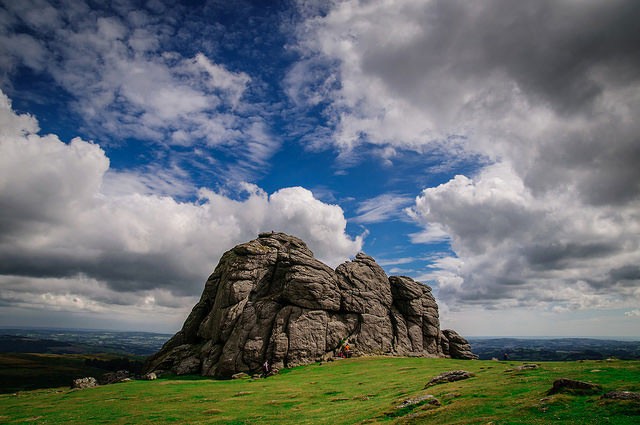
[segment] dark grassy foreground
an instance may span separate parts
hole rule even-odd
[[[599,395],[586,396],[562,394],[546,396],[554,380],[561,377],[583,380],[601,384],[604,391],[619,390],[640,391],[640,361],[598,361],[541,363],[540,369],[518,372],[507,371],[521,362],[469,361],[405,358],[360,358],[285,370],[279,376],[258,380],[215,381],[198,377],[161,379],[156,381],[134,381],[84,390],[71,390],[63,388],[0,395],[0,423],[67,424],[138,424],[165,423],[188,424],[218,423],[223,424],[342,424],[365,423],[494,424],[534,424],[559,423],[590,424],[640,424],[640,402],[601,400]],[[453,369],[463,369],[476,373],[476,377],[463,381],[422,388],[434,376]],[[425,403],[398,409],[402,401],[430,393],[440,400],[442,405],[437,407]]]
[[[134,362],[140,366],[144,358],[137,356],[130,356],[124,357],[113,354],[54,354],[32,353],[0,353],[0,393],[13,393],[19,391],[66,386],[70,384],[74,378],[89,376],[100,377],[110,370],[124,369],[133,370]],[[116,361],[121,361],[128,360],[128,365],[108,369],[95,367],[98,365]]]

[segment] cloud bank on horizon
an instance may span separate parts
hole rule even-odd
[[[159,2],[120,2],[104,9],[79,1],[0,1],[0,133],[0,307],[16,314],[46,310],[88,314],[116,311],[138,324],[151,312],[166,318],[161,323],[179,323],[184,317],[168,318],[190,307],[220,255],[235,244],[272,229],[293,233],[307,241],[318,257],[334,265],[363,249],[379,258],[392,273],[408,274],[433,285],[445,317],[454,316],[455,326],[467,333],[513,332],[513,328],[475,325],[474,317],[495,318],[497,313],[518,310],[522,319],[575,312],[573,324],[562,331],[575,334],[597,321],[621,335],[633,333],[640,293],[640,29],[640,5],[632,1],[541,1],[537,2],[389,1],[291,2],[269,8],[245,1],[226,6],[213,1],[189,8]]]

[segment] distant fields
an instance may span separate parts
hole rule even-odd
[[[509,359],[523,361],[564,361],[587,360],[601,360],[612,357],[628,360],[640,360],[640,341],[585,338],[531,338],[468,338],[474,353],[478,355],[480,359],[487,360],[494,358],[502,359],[504,353],[508,353]]]
[[[640,424],[640,402],[602,400],[599,396],[546,395],[554,380],[561,377],[583,380],[601,384],[605,391],[617,390],[640,391],[640,361],[593,361],[540,363],[540,369],[519,372],[507,371],[523,362],[467,361],[440,359],[369,357],[305,366],[283,371],[279,376],[256,380],[217,381],[198,377],[181,377],[165,378],[155,381],[134,381],[84,390],[71,390],[67,387],[0,395],[0,424],[142,424],[163,423],[186,424],[352,424],[356,423],[503,424],[536,424],[559,423],[586,424]],[[442,372],[463,368],[477,375],[468,380],[439,385],[424,389],[425,383]],[[397,408],[403,401],[431,393],[441,401],[441,407],[426,404]]]

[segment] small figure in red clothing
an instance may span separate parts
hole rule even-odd
[[[351,351],[350,346],[348,342],[346,342],[344,346],[343,352],[345,358],[350,358],[351,356]]]

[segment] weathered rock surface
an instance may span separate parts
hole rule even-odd
[[[565,392],[573,394],[586,395],[601,393],[603,388],[598,384],[564,378],[561,378],[554,381],[552,388],[546,393],[549,395]]]
[[[505,370],[505,372],[520,372],[530,370],[538,369],[540,365],[536,364],[526,364],[518,366],[514,368]]]
[[[92,388],[98,386],[97,380],[93,377],[86,377],[82,378],[74,379],[72,382],[71,388],[74,389],[81,389]]]
[[[478,356],[472,353],[470,344],[468,343],[466,339],[461,336],[454,330],[447,329],[442,331],[442,341],[443,351],[452,358],[463,359],[478,359]]]
[[[640,401],[640,392],[620,391],[612,391],[605,393],[602,397],[603,399],[624,400],[629,400]]]
[[[445,372],[431,379],[425,386],[425,388],[435,385],[463,380],[476,376],[472,373],[467,371],[461,370],[454,370],[452,371]]]
[[[396,407],[396,409],[402,409],[411,406],[426,404],[434,406],[441,406],[441,402],[434,396],[430,394],[425,395],[421,396],[415,398],[404,400],[401,404]]]
[[[302,240],[284,233],[261,233],[258,239],[237,246],[224,254],[215,270],[207,281],[202,295],[180,330],[146,364],[146,372],[167,370],[177,374],[198,374],[226,378],[240,372],[252,373],[260,371],[265,359],[276,369],[304,364],[323,359],[340,348],[342,342],[347,339],[354,355],[378,354],[435,357],[474,358],[467,341],[453,331],[440,331],[438,309],[430,288],[407,277],[388,277],[374,259],[362,253],[333,270],[315,258]]]
[[[119,371],[105,373],[100,379],[100,385],[107,385],[116,383],[123,382],[130,379],[130,375],[129,371],[123,370],[117,370]]]

